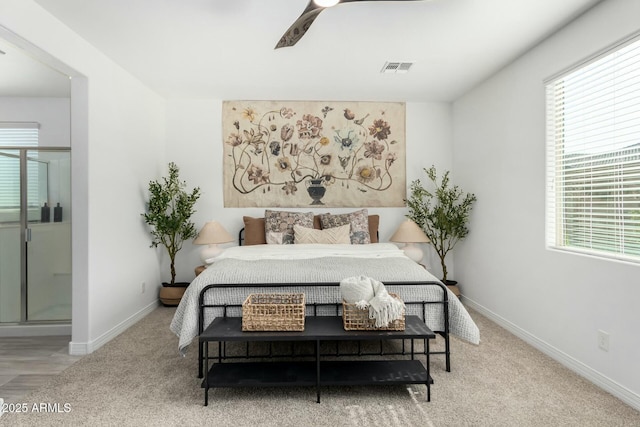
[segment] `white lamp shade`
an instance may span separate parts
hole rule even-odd
[[[402,222],[396,231],[389,240],[393,242],[406,243],[429,243],[430,241],[424,232],[414,221],[408,219]]]
[[[221,224],[216,221],[210,221],[205,224],[196,238],[193,243],[198,245],[213,244],[218,244],[232,242],[234,239],[224,228]]]

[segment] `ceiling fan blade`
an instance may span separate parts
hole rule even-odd
[[[310,0],[305,9],[300,16],[289,28],[283,35],[275,47],[275,49],[293,46],[302,38],[316,18],[325,8],[317,5],[313,0]],[[341,0],[338,4],[351,2],[370,1],[422,1],[420,0]]]
[[[318,6],[311,0],[310,0],[307,6],[300,16],[287,30],[283,35],[275,47],[275,49],[293,46],[302,38],[318,15],[326,8]]]

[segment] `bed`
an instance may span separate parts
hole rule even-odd
[[[251,223],[245,219],[245,227],[240,234],[241,246],[229,248],[198,276],[193,281],[187,289],[174,315],[170,328],[179,337],[178,350],[183,355],[194,339],[218,316],[241,316],[241,304],[250,293],[305,292],[308,315],[334,315],[341,302],[339,284],[342,279],[355,276],[371,277],[384,283],[388,291],[398,294],[405,301],[407,314],[418,314],[432,330],[441,335],[445,342],[446,369],[450,371],[449,332],[472,344],[478,344],[480,340],[478,328],[456,296],[427,270],[404,255],[403,251],[392,243],[377,243],[377,234],[371,234],[371,244],[330,244],[314,243],[241,245],[248,235],[246,228]],[[258,229],[265,226],[258,222]]]

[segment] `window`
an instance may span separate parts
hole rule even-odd
[[[20,151],[16,148],[25,147],[38,147],[38,123],[27,122],[23,123],[0,122],[0,222],[18,222],[20,218]],[[41,162],[37,160],[37,152],[31,152],[27,160],[27,185],[28,215],[30,220],[39,219],[39,202],[43,196],[42,186],[40,182],[46,175]],[[3,149],[3,147],[11,147],[14,149]]]
[[[547,196],[546,247],[582,252],[589,254],[640,262],[640,41],[637,37],[587,63],[547,82]]]

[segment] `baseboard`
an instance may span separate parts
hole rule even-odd
[[[597,371],[556,348],[552,346],[502,317],[467,297],[463,296],[461,301],[466,305],[494,322],[561,364],[624,402],[635,409],[640,411],[640,396]]]
[[[159,301],[158,299],[141,310],[114,327],[94,340],[87,342],[69,342],[69,355],[86,355],[91,353],[98,349],[133,325],[156,309],[159,305]]]
[[[0,337],[14,337],[37,336],[58,336],[71,335],[71,324],[36,324],[34,325],[16,325],[0,326]]]

